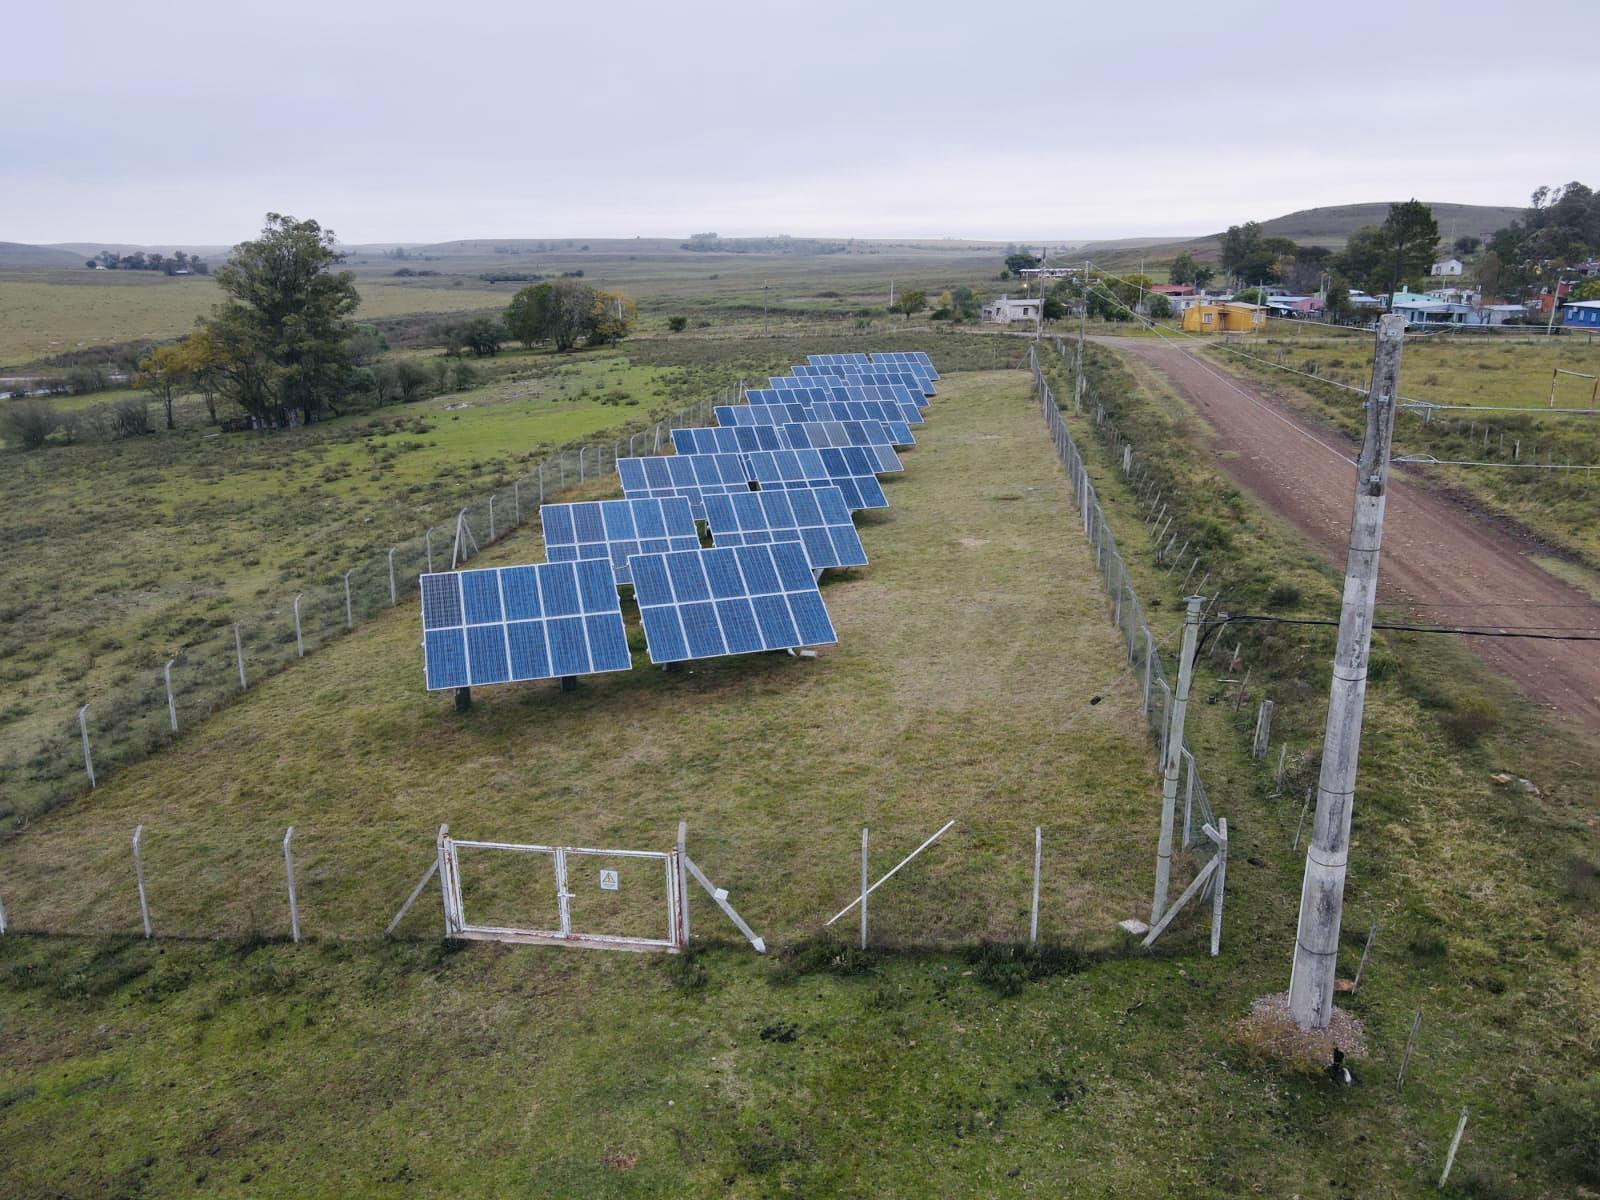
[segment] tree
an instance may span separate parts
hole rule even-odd
[[[1430,208],[1422,202],[1413,199],[1403,203],[1391,204],[1388,215],[1382,227],[1391,299],[1403,279],[1425,274],[1430,267],[1439,238],[1438,226]]]
[[[557,351],[569,351],[592,331],[595,312],[596,289],[573,278],[561,278],[551,285],[551,306],[547,335],[554,343]]]
[[[1173,316],[1172,304],[1166,295],[1159,293],[1153,293],[1148,300],[1148,313],[1150,317],[1157,319],[1167,319]]]
[[[421,397],[429,379],[429,371],[414,359],[403,358],[381,364],[375,371],[375,384],[379,405],[394,402],[409,403]]]
[[[1577,285],[1571,290],[1568,297],[1568,301],[1581,301],[1600,300],[1600,278],[1591,278]]]
[[[982,298],[971,288],[965,285],[954,288],[951,294],[952,309],[957,318],[964,320],[977,320],[981,314]]]
[[[374,325],[360,325],[353,329],[345,344],[346,353],[351,366],[366,366],[376,361],[379,356],[389,348],[385,337]]]
[[[504,323],[510,335],[527,348],[532,348],[535,343],[549,338],[553,301],[554,284],[541,283],[521,288],[513,296],[504,316]]]
[[[1351,301],[1349,285],[1341,278],[1336,275],[1330,283],[1325,299],[1325,314],[1329,320],[1337,323],[1351,320],[1355,314],[1355,308]]]
[[[1502,293],[1503,265],[1500,255],[1492,249],[1484,252],[1477,262],[1477,280],[1480,291],[1486,296],[1497,296]]]
[[[184,357],[184,370],[190,386],[200,393],[206,406],[210,423],[217,424],[216,400],[223,364],[220,350],[209,329],[203,325],[176,344]]]
[[[1267,294],[1264,290],[1257,288],[1248,288],[1241,290],[1234,295],[1234,301],[1241,304],[1264,305],[1267,299]]]
[[[637,319],[637,310],[633,301],[624,295],[596,289],[593,311],[593,320],[587,339],[588,345],[599,345],[618,342],[631,332]]]
[[[1066,305],[1058,298],[1052,296],[1048,296],[1043,299],[1041,310],[1042,319],[1046,322],[1058,320],[1065,318],[1068,312]]]
[[[1222,267],[1230,276],[1255,282],[1277,282],[1276,259],[1285,242],[1292,253],[1293,243],[1281,238],[1267,239],[1263,237],[1260,224],[1254,221],[1230,227],[1223,236],[1220,258]]]
[[[676,333],[684,331],[688,325],[688,318],[681,315],[675,315],[668,318],[668,325],[669,331]]]
[[[1468,256],[1478,251],[1483,245],[1482,239],[1474,236],[1462,236],[1456,238],[1452,246],[1453,253],[1458,256]]]
[[[1025,251],[1010,253],[1005,259],[1005,268],[1010,274],[1020,276],[1020,272],[1025,269],[1032,269],[1040,266],[1041,261],[1037,256]]]
[[[908,321],[915,314],[927,308],[927,299],[925,291],[920,289],[905,289],[900,294],[890,311],[904,314]]]
[[[1335,259],[1335,267],[1347,280],[1375,290],[1382,290],[1381,276],[1387,252],[1386,238],[1381,226],[1369,225],[1357,229],[1347,238],[1345,248]]]
[[[478,357],[491,357],[496,355],[507,335],[506,329],[497,319],[490,317],[480,317],[467,322],[462,329],[462,339],[465,347]]]
[[[1175,257],[1169,267],[1169,281],[1175,285],[1198,284],[1197,276],[1203,269],[1189,252],[1184,252]]]
[[[298,410],[307,424],[322,407],[341,394],[348,365],[345,342],[350,333],[349,317],[361,303],[351,273],[332,270],[342,261],[332,232],[315,222],[269,212],[260,238],[237,245],[228,263],[214,273],[226,298],[203,324],[215,342],[218,354],[220,390],[253,416],[282,426],[291,410]]]
[[[97,260],[92,258],[87,260],[86,261],[85,265],[87,269],[95,269],[99,264]]]
[[[175,429],[174,408],[176,398],[190,383],[188,356],[180,345],[165,345],[156,347],[138,363],[138,372],[134,380],[135,386],[145,389],[161,401],[165,410],[166,429]]]

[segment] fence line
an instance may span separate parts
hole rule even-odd
[[[1122,556],[1081,453],[1057,405],[1052,390],[1041,368],[1036,347],[1030,347],[1029,362],[1043,417],[1049,427],[1058,457],[1065,466],[1081,516],[1084,533],[1092,548],[1128,658],[1140,681],[1143,711],[1158,750],[1164,750],[1172,688]],[[1185,847],[1209,857],[1212,843],[1203,834],[1204,826],[1216,824],[1207,791],[1198,770],[1195,757],[1186,737],[1181,756],[1188,772],[1184,787],[1183,842]]]
[[[502,540],[534,519],[540,504],[581,485],[616,474],[616,459],[670,452],[670,428],[710,424],[714,405],[737,402],[736,388],[730,387],[662,420],[612,440],[564,447],[501,487],[467,500],[453,516],[316,583],[285,587],[281,601],[266,609],[198,619],[204,633],[131,680],[99,693],[30,745],[11,745],[0,759],[0,819],[15,828],[91,788],[119,767],[152,754],[263,679],[415,594],[419,574],[448,567],[452,542],[463,519],[479,548]]]

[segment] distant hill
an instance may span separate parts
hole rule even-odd
[[[52,269],[83,268],[87,255],[60,248],[9,242],[0,242],[0,269]]]
[[[1260,221],[1265,234],[1286,237],[1301,243],[1342,248],[1349,235],[1365,225],[1381,224],[1387,215],[1390,201],[1315,208]],[[1203,261],[1215,261],[1219,257],[1222,232],[1199,237],[1156,242],[1139,239],[1124,239],[1091,243],[1078,251],[1087,257],[1102,260],[1109,266],[1134,264],[1142,256],[1148,268],[1186,252]],[[1468,205],[1428,201],[1438,223],[1441,237],[1446,242],[1465,235],[1486,238],[1524,213],[1522,207]]]

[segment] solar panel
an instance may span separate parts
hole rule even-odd
[[[762,490],[808,488],[835,486],[843,493],[847,507],[852,511],[873,508],[888,508],[888,501],[869,463],[865,461],[853,462],[846,459],[844,451],[836,449],[820,450],[803,449],[760,452],[748,456],[750,467]]]
[[[879,421],[888,432],[892,446],[911,446],[916,442],[897,404],[877,400],[853,399],[855,400],[818,402],[810,405],[814,420],[851,421]]]
[[[637,556],[634,561],[635,588],[651,662],[662,663],[838,642],[803,548],[798,542],[780,542],[767,545],[747,545]]]
[[[713,412],[718,425],[726,427],[764,425],[778,425],[793,421],[811,420],[809,405],[791,402],[770,403],[753,401],[747,404],[714,406]]]
[[[789,423],[780,427],[794,449],[811,449],[838,448],[847,454],[852,465],[859,462],[864,469],[860,473],[896,473],[904,469],[892,446],[890,436],[881,422],[859,421],[813,421]]]
[[[675,451],[681,455],[707,453],[745,453],[753,450],[786,448],[787,444],[780,433],[771,425],[742,425],[735,427],[720,427],[673,429],[671,435]]]
[[[835,485],[817,488],[773,489],[737,496],[719,496],[706,498],[708,527],[717,546],[764,544],[780,541],[798,541],[803,544],[813,569],[867,565],[867,558],[842,492]]]
[[[686,498],[696,519],[704,519],[703,496],[708,493],[747,491],[752,478],[742,456],[735,453],[701,453],[618,459],[616,464],[625,496],[632,498],[665,498],[678,495]]]
[[[429,691],[623,670],[631,668],[614,573],[608,560],[590,560],[424,574],[420,577],[426,686]]]
[[[677,496],[666,498],[642,498],[542,505],[540,511],[547,559],[553,562],[599,559],[611,562],[618,583],[631,582],[627,560],[636,553],[699,548],[700,543],[689,499]]]

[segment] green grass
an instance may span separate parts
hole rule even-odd
[[[1247,716],[1197,702],[1192,737],[1234,841],[1223,956],[1205,957],[1200,922],[1182,917],[1157,955],[1127,952],[1110,923],[1146,907],[1155,816],[1153,763],[1133,688],[1057,465],[1020,376],[948,378],[885,515],[861,521],[872,565],[824,587],[842,643],[814,662],[767,656],[587,680],[576,695],[545,686],[484,690],[466,717],[421,692],[414,613],[385,617],[270,682],[171,748],[0,847],[0,878],[13,924],[99,934],[86,940],[24,934],[0,939],[0,1189],[9,1195],[736,1195],[1427,1196],[1461,1104],[1474,1112],[1456,1174],[1480,1195],[1572,1196],[1544,1142],[1564,1084],[1596,1069],[1595,889],[1590,747],[1559,744],[1521,709],[1477,748],[1453,748],[1417,697],[1434,668],[1408,664],[1373,684],[1347,918],[1347,975],[1368,919],[1384,922],[1354,1010],[1366,1021],[1370,1051],[1351,1090],[1271,1065],[1231,1031],[1254,997],[1285,987],[1299,879],[1294,799],[1272,799],[1263,770],[1240,753]],[[720,942],[692,960],[434,942],[437,899],[425,897],[392,944],[330,940],[376,932],[427,864],[434,832],[666,848],[679,817],[689,820],[691,852],[778,950],[759,961],[699,897],[694,928]],[[1240,595],[1291,574],[1312,606],[1336,596],[1336,583],[1273,520],[1225,499],[1219,510]],[[958,828],[873,896],[874,952],[862,957],[808,940],[855,887],[858,827],[873,827],[873,861],[885,867],[952,815]],[[1127,387],[1116,417],[1172,465],[1174,491],[1198,511],[1223,491],[1182,442],[1193,433],[1174,402],[1108,372],[1100,386]],[[1074,421],[1159,637],[1170,636],[1176,585],[1161,580],[1120,483],[1084,421]],[[1043,936],[1087,950],[1018,968],[999,953],[923,947],[1023,933],[1032,825],[1046,828]],[[1250,643],[1297,752],[1310,738],[1326,668]],[[138,941],[127,839],[143,820],[153,916],[161,933],[232,934],[236,942]],[[306,946],[279,944],[286,925],[277,841],[294,821]],[[1403,1096],[1391,1084],[1415,1008],[1428,1012]],[[1512,795],[1484,781],[1496,766],[1536,777],[1545,796]],[[1493,689],[1445,650],[1437,668]],[[1219,690],[1208,665],[1196,694]],[[506,558],[538,552],[519,537]]]
[[[176,338],[188,332],[222,297],[214,281],[205,277],[169,277],[152,272],[7,272],[0,275],[0,311],[6,315],[0,326],[0,364],[20,364],[38,358],[122,342]],[[356,319],[372,319],[415,313],[456,311],[505,304],[497,295],[473,287],[408,286],[397,281],[363,280],[360,286],[362,304]]]

